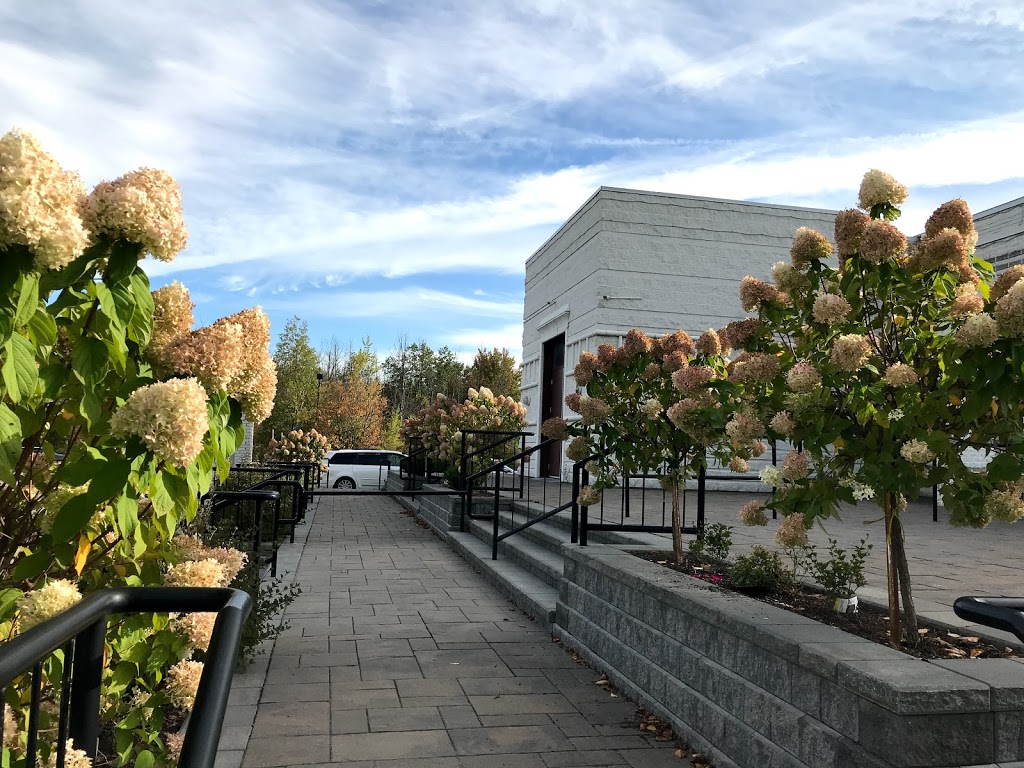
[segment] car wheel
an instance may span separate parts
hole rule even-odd
[[[349,478],[339,478],[334,484],[334,488],[344,490],[354,490],[356,486],[354,481]]]

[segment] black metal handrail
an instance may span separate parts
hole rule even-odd
[[[211,512],[215,514],[234,506],[236,510],[236,527],[241,529],[242,504],[246,501],[254,501],[254,513],[252,553],[259,566],[269,562],[271,569],[271,576],[277,576],[278,545],[277,534],[279,529],[280,511],[280,495],[279,491],[245,489],[238,491],[216,491],[211,494],[212,504]],[[263,551],[263,502],[274,502],[274,521],[273,525],[274,539],[270,555],[264,558]],[[255,579],[259,580],[259,567],[257,567]]]
[[[63,768],[67,739],[94,760],[98,750],[100,703],[107,618],[111,613],[172,613],[217,612],[217,616],[179,761],[181,768],[213,768],[244,623],[252,608],[252,598],[243,591],[226,588],[136,587],[110,589],[90,594],[79,603],[0,646],[0,690],[31,670],[32,678],[26,757],[28,767],[36,764],[38,718],[41,703],[42,661],[59,649],[65,652],[60,699],[56,767]]]
[[[275,514],[273,524],[273,531],[275,546],[278,539],[280,525],[288,525],[290,529],[290,543],[295,544],[295,527],[301,520],[307,503],[306,499],[307,491],[299,480],[288,480],[276,478],[271,478],[256,483],[246,489],[252,491],[273,488],[280,494],[283,488],[290,488],[292,492],[291,496],[292,504],[292,517],[286,518],[281,516],[279,504],[275,506]]]
[[[956,599],[953,606],[955,614],[962,619],[996,629],[1012,633],[1024,643],[1024,598],[990,597],[976,597],[964,596]]]

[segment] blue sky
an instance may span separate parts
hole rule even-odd
[[[167,168],[183,185],[190,247],[172,263],[149,266],[155,286],[178,278],[191,289],[202,324],[256,303],[265,307],[276,330],[294,313],[308,321],[314,341],[372,339],[384,353],[402,336],[471,355],[479,345],[520,347],[524,262],[600,184],[837,208],[852,205],[861,174],[869,167],[883,167],[912,188],[901,226],[912,235],[937,203],[961,195],[978,211],[1024,194],[1024,5],[1017,0],[705,1],[455,0],[416,2],[317,0],[238,0],[157,2],[0,0],[0,129],[18,126],[36,132],[61,161],[92,184],[142,165]]]

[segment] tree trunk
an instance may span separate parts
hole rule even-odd
[[[677,477],[672,480],[671,486],[672,508],[672,532],[674,560],[677,565],[682,563],[683,552],[682,529],[682,524],[680,512],[680,497],[679,480]]]
[[[918,626],[910,579],[909,566],[904,545],[904,536],[902,522],[898,514],[894,514],[893,519],[891,543],[894,559],[899,573],[899,582],[903,612],[906,628],[906,642],[912,646],[916,646],[919,640]]]
[[[894,528],[898,527],[898,521],[895,511],[896,501],[895,497],[887,493],[884,497],[883,506],[886,534],[887,578],[889,610],[889,628],[890,642],[895,648],[901,644],[902,632],[899,602],[899,571],[893,541]]]

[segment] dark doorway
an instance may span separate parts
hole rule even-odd
[[[561,417],[563,413],[565,336],[561,334],[545,342],[543,348],[541,421],[554,417]],[[555,477],[560,476],[561,457],[562,449],[561,443],[554,443],[543,448],[540,465],[540,477]]]

